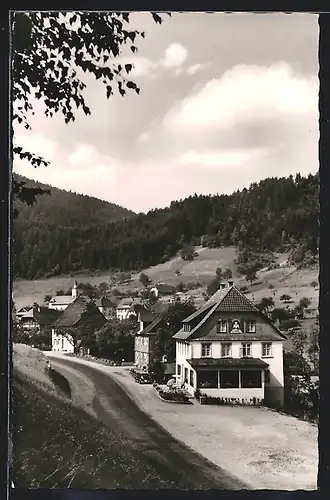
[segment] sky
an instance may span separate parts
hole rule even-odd
[[[171,202],[196,194],[230,193],[266,178],[315,173],[318,168],[318,16],[314,14],[190,13],[177,13],[164,17],[162,25],[155,24],[149,13],[134,13],[131,27],[145,31],[146,37],[138,42],[138,54],[122,57],[123,61],[135,64],[131,76],[141,89],[140,95],[132,92],[123,97],[118,94],[107,100],[103,84],[88,76],[85,98],[92,112],[88,117],[78,110],[75,123],[65,124],[62,116],[46,117],[38,100],[35,106],[35,115],[29,120],[33,130],[27,131],[22,127],[15,130],[15,142],[50,161],[50,166],[35,169],[26,161],[14,160],[14,171],[41,182],[115,203],[138,212],[166,206]]]

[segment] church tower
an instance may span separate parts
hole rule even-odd
[[[77,283],[78,282],[74,281],[74,285],[72,289],[72,298],[75,299],[76,299],[78,295]]]

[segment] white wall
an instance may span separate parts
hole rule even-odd
[[[61,305],[49,303],[48,306],[49,309],[53,309],[56,310],[61,311],[65,310],[68,306],[70,304],[65,305]]]
[[[73,353],[74,351],[74,344],[72,340],[70,340],[70,337],[63,336],[56,333],[56,330],[52,329],[52,351],[56,351]]]

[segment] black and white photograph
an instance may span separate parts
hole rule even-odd
[[[318,474],[319,372],[319,75],[319,17],[318,13],[45,11],[11,11],[10,83],[11,87],[12,168],[11,319],[12,359],[11,405],[12,439],[11,487],[16,489],[145,490],[316,490]]]

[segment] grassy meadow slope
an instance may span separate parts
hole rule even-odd
[[[217,267],[225,268],[229,267],[233,273],[233,278],[237,286],[247,285],[246,280],[238,275],[234,261],[236,256],[235,246],[220,248],[207,248],[197,247],[198,256],[191,262],[183,261],[178,255],[165,263],[150,267],[144,270],[153,283],[162,282],[177,285],[181,282],[186,283],[200,283],[201,287],[190,291],[187,295],[201,296],[206,286],[214,276]],[[269,271],[259,272],[256,284],[249,288],[248,297],[254,301],[258,301],[265,296],[272,296],[277,306],[281,304],[279,297],[285,293],[291,295],[294,303],[297,304],[302,297],[307,296],[312,300],[311,309],[316,311],[318,303],[318,287],[311,286],[313,281],[318,281],[318,268],[297,270],[293,265]],[[75,278],[79,282],[89,282],[95,286],[103,281],[109,282],[109,273],[101,273],[89,274],[76,274],[74,277],[70,275],[37,280],[14,280],[13,289],[16,308],[35,303],[43,304],[45,294],[54,294],[59,289],[67,289],[71,287]],[[140,273],[132,273],[131,280],[125,284],[118,285],[119,289],[128,293],[132,290],[142,289],[139,279]],[[276,254],[276,259],[279,264],[283,263],[287,260],[288,254]],[[179,270],[181,274],[177,277],[176,270]]]

